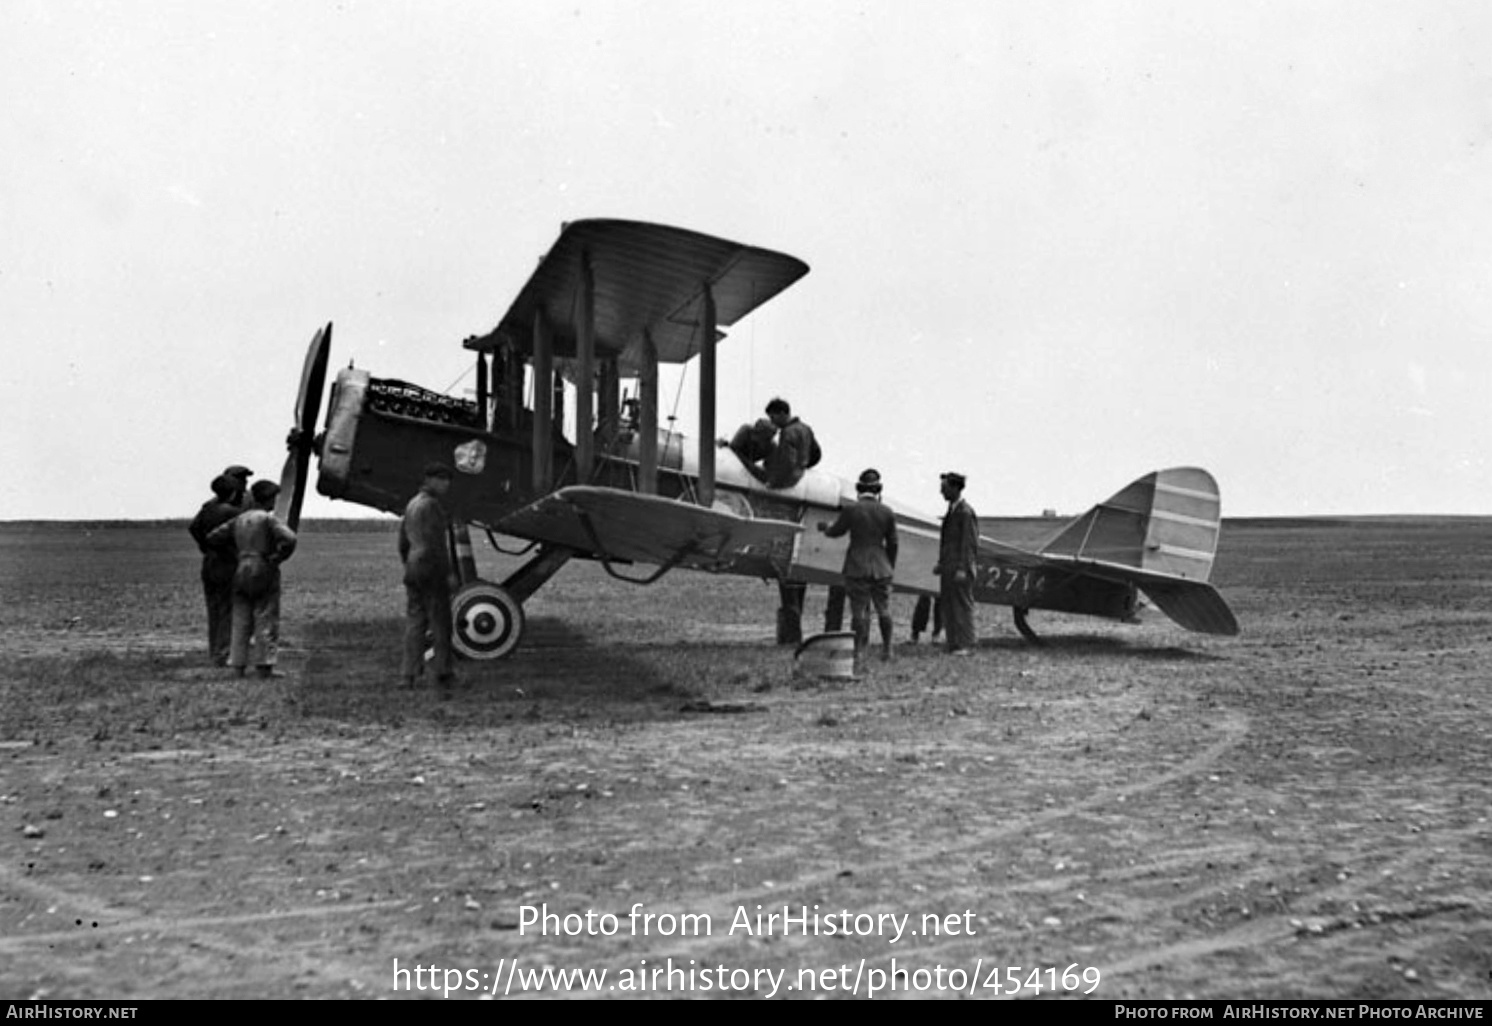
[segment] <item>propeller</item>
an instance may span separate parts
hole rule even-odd
[[[305,492],[305,483],[314,446],[316,421],[319,415],[329,358],[332,327],[330,321],[325,327],[317,331],[307,350],[295,408],[295,422],[287,439],[288,454],[282,471],[275,513],[291,530],[297,530]]]

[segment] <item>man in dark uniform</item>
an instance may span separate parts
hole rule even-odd
[[[208,544],[208,537],[218,526],[231,520],[242,511],[236,500],[240,486],[234,479],[220,475],[210,483],[214,497],[203,504],[189,526],[189,532],[202,554],[201,574],[208,619],[208,642],[210,658],[215,666],[227,666],[231,636],[232,614],[232,582],[237,559],[230,547],[217,548]]]
[[[453,470],[441,462],[426,465],[421,489],[408,503],[400,525],[398,549],[403,566],[407,601],[402,663],[403,686],[411,687],[423,671],[427,631],[433,638],[432,670],[439,685],[450,685],[454,679],[452,647],[452,621],[451,598],[455,574],[451,560],[449,536],[450,519],[443,502],[452,484]]]
[[[882,484],[878,470],[868,469],[861,474],[856,486],[857,502],[843,508],[833,525],[819,524],[819,529],[832,538],[849,534],[850,541],[842,571],[850,605],[857,665],[862,658],[869,641],[869,608],[873,604],[877,614],[882,645],[881,660],[891,659],[892,618],[889,611],[889,597],[898,547],[896,520],[892,511],[880,502]]]
[[[940,578],[940,602],[942,607],[949,654],[964,656],[971,654],[976,643],[974,623],[974,584],[978,547],[979,527],[976,513],[962,497],[967,478],[961,473],[949,472],[941,475],[941,495],[950,503],[941,527],[939,561],[934,571]]]

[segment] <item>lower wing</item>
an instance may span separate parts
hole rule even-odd
[[[609,561],[653,564],[716,571],[746,572],[787,567],[800,526],[786,521],[753,519],[657,496],[595,486],[566,487],[509,515],[494,527],[504,533],[567,547]]]

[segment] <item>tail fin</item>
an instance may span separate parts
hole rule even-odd
[[[1072,522],[1040,550],[1043,556],[1088,565],[1095,576],[1124,580],[1138,586],[1171,618],[1192,631],[1236,636],[1239,626],[1222,598],[1208,583],[1220,531],[1220,498],[1215,480],[1203,469],[1185,467],[1157,471],[1139,479]]]
[[[1199,468],[1183,467],[1157,471],[1140,478],[1078,518],[1040,550],[1044,555],[1088,561],[1205,583],[1209,577],[1218,542],[1220,523],[1220,497],[1216,482],[1208,472]]]

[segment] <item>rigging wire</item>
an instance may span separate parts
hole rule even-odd
[[[696,321],[695,333],[691,334],[689,346],[687,347],[684,359],[680,364],[680,373],[674,401],[668,418],[669,424],[668,430],[664,440],[664,452],[666,453],[673,440],[679,408],[690,359],[696,354],[694,346],[700,327]]]
[[[468,364],[465,370],[453,381],[444,389],[444,394],[450,395],[456,386],[469,375],[474,372],[474,362]]]

